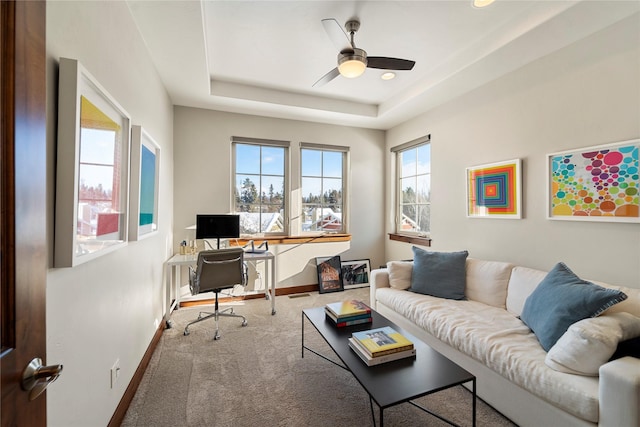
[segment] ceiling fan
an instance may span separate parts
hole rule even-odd
[[[361,26],[359,20],[349,20],[345,25],[346,33],[334,18],[322,19],[322,23],[329,37],[340,52],[337,58],[338,66],[330,71],[313,84],[313,87],[317,87],[322,86],[334,79],[339,75],[349,78],[354,78],[363,74],[366,68],[371,68],[391,70],[411,70],[415,64],[415,61],[390,57],[370,56],[363,49],[357,48],[354,42],[354,36]]]

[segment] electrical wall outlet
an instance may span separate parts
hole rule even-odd
[[[120,368],[119,359],[117,359],[113,365],[110,371],[111,378],[111,382],[110,384],[112,389],[114,388],[117,381],[119,377],[120,372]]]

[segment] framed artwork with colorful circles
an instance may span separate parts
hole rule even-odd
[[[467,217],[517,219],[522,218],[521,205],[521,159],[516,159],[466,168],[467,198]]]
[[[559,220],[626,222],[640,222],[640,196],[639,155],[640,139],[639,139],[549,154],[547,158],[548,172],[548,219]]]

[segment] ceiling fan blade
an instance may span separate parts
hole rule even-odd
[[[327,34],[335,46],[340,52],[344,50],[353,50],[353,47],[348,36],[339,23],[333,18],[322,19],[322,23]]]
[[[340,75],[338,68],[337,67],[327,73],[312,85],[312,87],[319,87],[324,85],[328,83],[339,75]]]
[[[368,56],[367,59],[368,62],[367,67],[370,68],[382,69],[397,70],[410,70],[415,66],[415,61],[395,58],[383,57]]]

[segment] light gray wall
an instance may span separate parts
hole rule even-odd
[[[388,131],[386,144],[389,148],[426,134],[432,135],[432,233],[434,250],[469,250],[471,257],[507,261],[548,271],[557,261],[563,261],[580,276],[636,288],[640,288],[640,228],[638,224],[556,221],[546,219],[546,154],[564,150],[640,138],[640,47],[638,36],[639,15],[637,14],[615,25],[490,83],[462,97]],[[523,220],[468,219],[465,212],[465,167],[518,158],[523,160]],[[386,241],[386,260],[412,258],[411,245]],[[389,173],[386,181],[387,231],[393,230],[393,174]],[[389,171],[394,171],[393,156],[386,154]]]
[[[86,68],[132,117],[132,124],[142,125],[161,147],[159,210],[159,231],[154,235],[74,268],[48,269],[47,282],[47,363],[64,364],[63,374],[48,390],[48,426],[107,426],[155,332],[163,315],[163,264],[172,251],[173,198],[173,107],[136,28],[125,2],[85,2],[49,1],[47,5],[47,100],[48,130],[47,140],[48,160],[48,236],[50,252],[53,257],[58,57],[67,57],[79,60]],[[114,388],[110,389],[110,369],[118,358],[121,369],[120,377]]]
[[[315,271],[308,268],[308,263],[313,257],[339,254],[343,260],[370,258],[373,267],[384,260],[384,215],[383,210],[384,190],[384,132],[381,131],[228,113],[177,106],[174,111],[175,169],[175,204],[174,209],[176,246],[183,239],[189,240],[194,238],[194,232],[184,228],[195,224],[195,216],[199,213],[223,213],[231,211],[231,137],[237,136],[290,141],[290,170],[292,193],[299,198],[299,142],[306,142],[349,146],[351,169],[349,191],[349,230],[352,235],[350,244],[337,246],[317,243],[296,245],[296,256],[292,258],[290,249],[279,248],[276,261],[279,286],[292,286],[316,283]],[[283,257],[279,254],[286,250],[288,254],[285,262],[279,262]],[[299,215],[292,206],[292,218]]]

